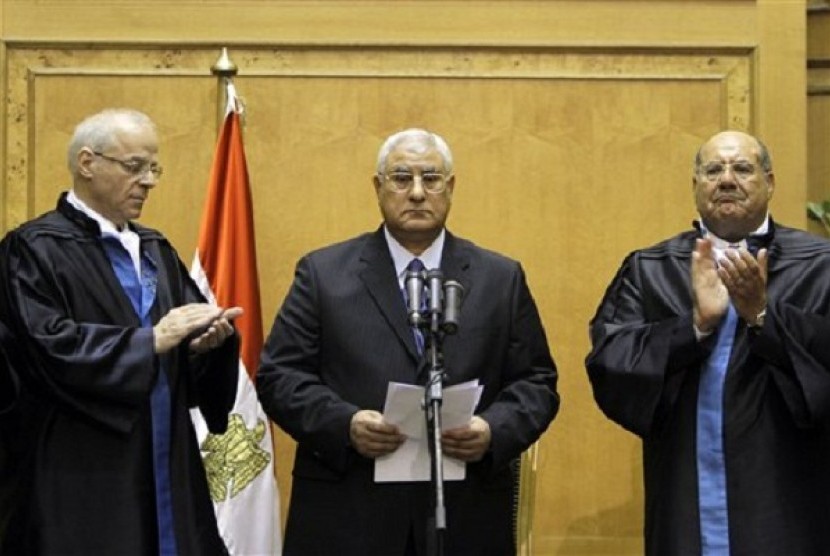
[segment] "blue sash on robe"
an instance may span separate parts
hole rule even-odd
[[[729,555],[729,548],[726,473],[723,445],[723,388],[736,329],[737,317],[735,309],[730,302],[727,314],[717,332],[717,343],[701,372],[697,410],[697,455],[701,548],[701,556]]]
[[[151,400],[153,459],[159,545],[159,554],[163,556],[173,556],[177,554],[172,503],[172,487],[170,479],[171,407],[170,391],[166,369],[162,363],[159,370],[156,382],[151,393]],[[155,263],[147,256],[142,253],[141,278],[139,282],[131,257],[118,238],[104,235],[103,244],[114,271],[140,320],[143,327],[152,327],[150,311],[156,297],[157,277],[158,272]]]

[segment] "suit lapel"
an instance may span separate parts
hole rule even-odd
[[[470,267],[470,252],[464,241],[460,240],[447,231],[444,248],[442,255],[441,264],[444,280],[454,280],[460,283],[464,289],[464,297],[469,296],[474,284],[471,276]]]
[[[408,325],[407,314],[402,293],[398,285],[394,267],[383,232],[382,226],[377,232],[369,236],[361,254],[361,260],[364,265],[359,274],[370,296],[389,325],[405,347],[410,356],[417,362],[420,358],[418,354],[412,329]]]
[[[364,265],[359,274],[370,296],[413,360],[420,361],[412,330],[408,323],[407,314],[402,292],[399,288],[393,263],[382,228],[369,237],[361,254],[361,261]],[[464,242],[447,232],[441,262],[441,267],[445,280],[456,280],[464,287],[464,297],[468,296],[474,285],[470,274],[470,253]]]

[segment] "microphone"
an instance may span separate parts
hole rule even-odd
[[[439,269],[432,269],[426,272],[427,285],[429,294],[429,305],[428,307],[430,315],[440,315],[442,312],[442,305],[443,297],[442,293],[443,275],[442,271]]]
[[[444,284],[444,298],[445,304],[444,311],[444,321],[442,327],[445,333],[450,334],[455,334],[458,328],[460,309],[463,301],[464,289],[460,283],[454,280],[447,280]]]
[[[422,324],[423,318],[420,312],[421,308],[424,285],[424,280],[423,271],[407,271],[404,280],[407,296],[408,304],[407,309],[408,319],[411,326],[418,327]]]

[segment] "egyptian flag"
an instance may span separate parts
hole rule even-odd
[[[275,555],[281,552],[279,499],[275,476],[273,446],[269,422],[257,398],[253,382],[263,341],[252,204],[240,119],[243,108],[231,79],[227,79],[227,105],[213,160],[204,210],[201,221],[198,246],[190,273],[209,301],[223,307],[241,306],[245,313],[234,321],[241,338],[238,386],[235,404],[230,416],[227,433],[220,435],[209,434],[199,410],[192,411],[220,531],[231,554],[238,555]]]

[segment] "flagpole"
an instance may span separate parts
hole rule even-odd
[[[238,68],[234,62],[229,58],[227,47],[223,47],[219,57],[211,68],[211,73],[219,78],[217,94],[217,129],[221,126],[224,121],[227,111],[228,100],[227,95],[227,85],[238,72]]]
[[[203,416],[198,410],[192,412],[219,530],[230,554],[237,556],[260,555],[277,556],[281,554],[281,523],[279,511],[279,492],[276,484],[273,433],[267,417],[257,399],[254,380],[263,343],[261,310],[257,270],[252,198],[241,129],[243,108],[232,83],[238,69],[223,46],[221,55],[210,70],[218,77],[218,133],[200,228],[199,241],[190,274],[206,298],[224,307],[243,306],[245,313],[234,322],[239,333],[240,351],[236,399],[228,419],[227,432],[212,435]]]

